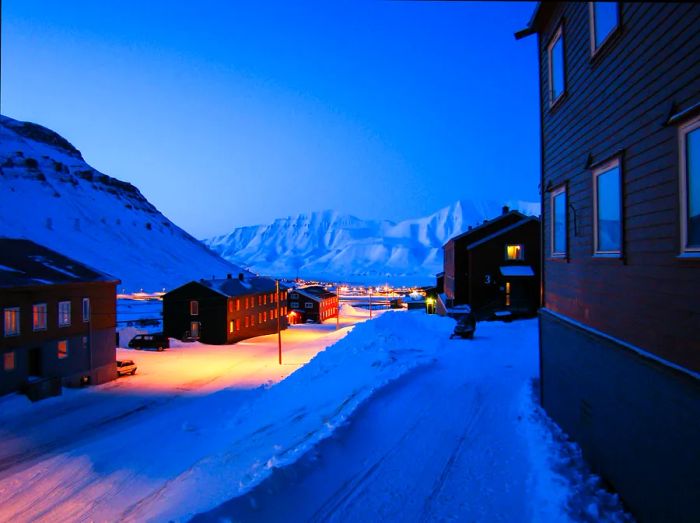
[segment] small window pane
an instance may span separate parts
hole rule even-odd
[[[594,22],[595,40],[596,48],[598,48],[603,42],[614,30],[618,24],[618,9],[617,2],[594,2]]]
[[[601,252],[619,252],[621,249],[621,216],[620,193],[620,174],[619,167],[617,166],[597,176],[596,175],[597,191],[597,250]]]
[[[520,243],[515,245],[506,245],[506,260],[524,260],[524,247]]]
[[[550,57],[551,63],[551,79],[552,83],[551,88],[551,101],[553,104],[565,90],[564,61],[563,36],[559,35],[556,40],[551,49]]]
[[[68,357],[68,346],[67,341],[59,341],[57,345],[57,355],[59,359],[64,359]]]
[[[37,304],[33,305],[32,314],[33,330],[36,331],[46,330],[47,326],[47,306],[44,302],[43,304]]]
[[[83,298],[82,303],[82,312],[83,322],[88,322],[90,319],[90,302],[89,298]]]
[[[71,301],[65,301],[63,302],[59,302],[58,307],[58,323],[59,327],[71,326]]]
[[[19,318],[19,308],[15,307],[4,309],[4,336],[12,336],[19,335],[20,331]]]
[[[190,315],[196,316],[199,312],[199,306],[198,301],[192,300],[194,301],[190,301]]]
[[[564,254],[566,251],[566,193],[562,192],[553,196],[553,253],[558,254]]]
[[[687,205],[688,212],[687,221],[687,247],[700,247],[700,128],[690,131],[686,136],[686,141]]]

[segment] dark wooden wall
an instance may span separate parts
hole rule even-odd
[[[550,192],[543,192],[543,216],[545,224],[544,306],[696,371],[700,369],[700,259],[679,259],[680,243],[678,126],[666,124],[673,104],[680,111],[700,102],[700,6],[693,4],[662,4],[622,3],[620,32],[591,59],[588,4],[567,3],[557,6],[540,39],[541,106],[543,113],[543,186],[567,184],[569,197],[568,226],[569,258],[563,260],[550,258]],[[623,256],[620,260],[593,257],[593,212],[592,173],[586,163],[602,161],[621,151],[623,186]],[[547,43],[562,22],[566,65],[566,95],[553,109],[548,106]]]

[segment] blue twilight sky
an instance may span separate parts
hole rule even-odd
[[[271,222],[275,218],[314,210],[333,209],[363,218],[402,219],[426,215],[460,198],[537,200],[539,149],[536,39],[516,42],[512,33],[527,25],[534,3],[413,2],[368,0],[299,2],[282,1],[6,0],[2,1],[2,113],[17,119],[33,121],[58,131],[80,149],[88,162],[102,172],[133,183],[167,216],[197,237],[227,232],[237,226]]]

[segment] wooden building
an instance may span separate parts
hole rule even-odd
[[[316,323],[321,323],[327,319],[336,318],[338,314],[339,302],[337,294],[331,292],[320,286],[308,286],[300,288],[290,289],[288,295],[288,304],[290,312],[290,321],[297,323],[305,323],[308,321],[312,321]]]
[[[516,36],[537,35],[540,86],[543,234],[543,306],[540,316],[541,383],[542,402],[548,413],[579,443],[593,468],[610,482],[640,521],[700,521],[700,190],[700,4],[625,3],[540,3],[527,27]]]
[[[487,319],[500,314],[518,316],[535,314],[539,305],[540,257],[540,219],[504,207],[502,214],[449,240],[444,247],[444,292],[439,294],[437,307],[438,313],[445,314],[447,310],[460,305],[469,305],[479,319]]]
[[[263,277],[245,275],[241,272],[236,279],[229,274],[226,279],[216,279],[193,281],[166,293],[163,297],[163,315],[164,333],[169,337],[180,339],[195,339],[207,344],[231,344],[252,337],[276,333],[278,329],[287,329],[286,287],[280,286],[278,292],[275,280]]]
[[[33,399],[60,392],[60,385],[99,384],[116,378],[116,288],[119,280],[28,240],[0,238],[0,309],[2,313],[2,335],[0,339],[0,394],[23,390]]]

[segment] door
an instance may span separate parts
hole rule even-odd
[[[200,322],[191,322],[191,325],[190,334],[192,338],[196,338],[198,339],[200,335]]]
[[[41,377],[41,347],[35,347],[28,350],[28,373],[30,376]]]

